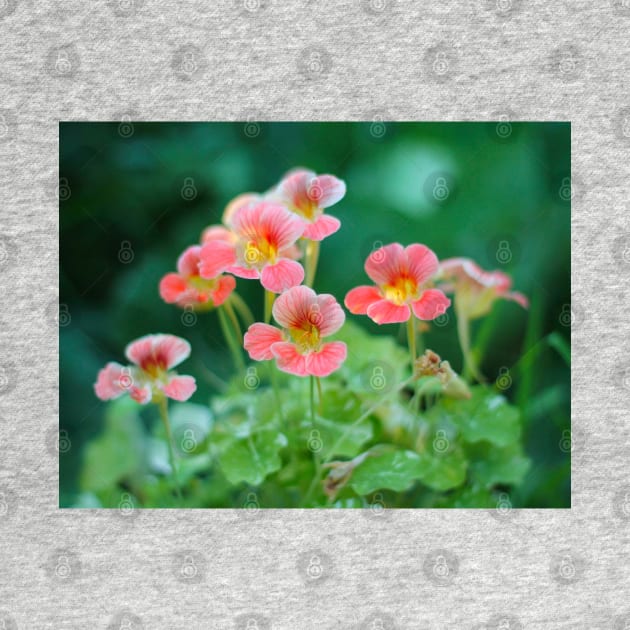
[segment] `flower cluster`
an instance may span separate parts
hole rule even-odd
[[[317,293],[313,288],[321,241],[340,230],[341,220],[323,212],[346,196],[346,183],[332,175],[319,175],[302,168],[287,173],[278,184],[266,193],[242,193],[225,207],[221,225],[211,225],[202,232],[200,241],[187,247],[177,261],[176,272],[167,273],[159,283],[159,294],[166,303],[197,311],[216,311],[236,365],[245,370],[243,348],[253,361],[274,361],[278,370],[311,380],[311,417],[314,421],[313,390],[315,379],[327,377],[342,367],[349,353],[345,342],[329,338],[342,329],[346,315],[334,295]],[[461,377],[435,353],[428,350],[419,358],[416,353],[416,337],[427,323],[445,314],[453,299],[466,372],[483,379],[476,367],[470,345],[468,322],[487,314],[496,300],[507,299],[528,307],[526,296],[511,290],[511,279],[505,273],[484,271],[468,258],[453,258],[441,261],[427,245],[390,243],[373,250],[363,266],[373,284],[353,287],[343,301],[350,314],[365,315],[380,325],[406,322],[412,375],[408,382],[429,376],[445,396],[463,399],[471,398],[465,374]],[[168,334],[147,335],[127,345],[125,353],[131,365],[109,362],[99,373],[94,388],[99,399],[110,400],[127,393],[140,404],[158,403],[169,436],[167,398],[184,402],[197,390],[194,377],[178,375],[171,370],[191,354],[189,342]],[[246,303],[236,294],[237,279],[257,280],[264,290],[265,312],[263,321],[255,322]],[[355,467],[363,461],[360,456],[350,463],[332,464],[326,491],[332,498],[342,488]],[[242,322],[250,324],[244,335],[241,331]],[[171,452],[171,463],[176,478],[175,461]]]

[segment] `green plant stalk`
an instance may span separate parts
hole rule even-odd
[[[265,290],[264,305],[264,322],[268,324],[271,320],[272,314],[272,310],[275,299],[275,294],[270,291]]]
[[[235,337],[235,333],[231,327],[226,314],[222,307],[217,308],[218,316],[222,331],[232,355],[236,367],[241,373],[245,373],[245,362],[240,348],[241,348]]]
[[[224,309],[229,318],[236,336],[236,340],[241,347],[243,341],[243,337],[241,329],[233,307],[228,299],[223,305]]]
[[[415,318],[412,313],[410,317],[407,321],[407,336],[411,362],[411,369],[413,374],[415,361],[417,357],[416,350],[416,339],[415,322]]]
[[[456,310],[457,327],[460,346],[464,360],[464,366],[463,375],[466,380],[471,380],[470,377],[474,377],[479,383],[485,380],[478,370],[471,348],[470,335],[470,324],[468,319],[460,310]]]
[[[255,321],[254,317],[251,311],[244,300],[235,292],[233,292],[230,297],[228,301],[231,301],[233,305],[236,309],[247,327],[251,326]]]
[[[158,404],[161,418],[165,428],[167,439],[170,463],[177,496],[180,501],[182,500],[182,495],[181,488],[178,476],[178,472],[175,457],[172,440],[172,434],[169,420],[168,409],[168,403],[166,398],[163,394]]]
[[[319,257],[320,243],[317,241],[308,240],[306,248],[306,278],[305,282],[306,286],[313,287]]]
[[[321,478],[322,468],[321,463],[321,459],[318,452],[314,452],[313,456],[315,469],[315,473],[303,501],[303,505],[307,505]],[[314,393],[315,385],[315,377],[311,375],[309,378],[309,390],[310,412],[311,427],[315,428],[315,397]]]

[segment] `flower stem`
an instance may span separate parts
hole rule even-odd
[[[264,315],[264,323],[270,323],[272,315],[272,310],[275,299],[275,295],[272,291],[265,290]]]
[[[231,322],[233,327],[233,331],[235,332],[237,341],[239,346],[242,345],[243,339],[242,333],[236,314],[232,305],[228,299],[223,305],[228,316]]]
[[[322,474],[321,459],[318,451],[314,451],[313,455],[315,471],[312,481],[308,489],[303,501],[304,506],[308,505],[312,495],[316,488]],[[314,429],[315,425],[315,397],[314,393],[315,387],[315,377],[311,375],[309,378],[309,391],[311,428]]]
[[[415,361],[417,357],[416,352],[416,337],[415,322],[415,318],[412,313],[407,323],[407,331],[408,343],[410,352],[411,366],[412,373],[413,373]]]
[[[320,243],[317,241],[308,240],[306,248],[306,275],[305,284],[312,288],[314,281],[319,257]]]
[[[464,377],[469,381],[471,374],[477,381],[482,382],[485,380],[478,370],[471,348],[470,341],[470,326],[468,318],[460,311],[457,311],[457,327],[459,340],[464,360]]]
[[[228,301],[231,301],[241,317],[247,327],[251,326],[255,321],[254,317],[251,311],[244,300],[235,292],[233,292]]]
[[[320,414],[322,414],[323,402],[323,397],[321,381],[320,377],[315,377],[316,382],[318,391],[318,410]]]
[[[180,501],[182,500],[182,494],[178,476],[178,472],[175,457],[172,440],[172,434],[169,420],[168,409],[168,403],[166,397],[162,396],[158,404],[161,418],[165,428],[167,439],[170,463],[177,496]]]
[[[241,347],[235,336],[236,332],[232,328],[225,311],[221,306],[217,310],[222,331],[232,355],[236,368],[241,372],[245,372],[245,363],[241,351]]]

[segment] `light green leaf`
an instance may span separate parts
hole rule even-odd
[[[254,486],[260,485],[268,475],[280,469],[282,463],[279,452],[287,443],[286,437],[281,433],[271,430],[262,430],[243,439],[233,441],[219,456],[219,463],[227,479],[233,484],[244,482]]]
[[[389,489],[400,492],[409,489],[423,473],[426,466],[419,454],[406,450],[389,451],[379,456],[369,457],[355,469],[351,479],[351,486],[359,495],[365,495],[380,489]]]
[[[105,415],[105,425],[103,433],[85,447],[84,463],[80,484],[84,491],[96,492],[110,488],[123,479],[139,471],[142,466],[145,448],[144,430],[138,414],[139,405],[129,398],[125,397],[110,403]]]
[[[517,485],[521,484],[525,475],[529,469],[532,462],[521,452],[520,448],[500,449],[489,449],[487,455],[481,460],[471,464],[471,474],[476,481],[485,487],[489,488],[497,484],[504,484]]]
[[[502,447],[518,442],[521,433],[520,420],[520,413],[517,408],[509,404],[503,396],[482,387],[474,387],[472,391],[472,398],[468,400],[453,400],[445,399],[431,411],[432,415],[445,414],[458,428],[464,440],[470,443],[486,441]]]
[[[465,482],[468,463],[461,451],[457,449],[447,453],[430,455],[429,453],[425,453],[421,454],[423,469],[421,476],[419,478],[422,483],[432,489],[440,491],[445,491],[459,486]]]

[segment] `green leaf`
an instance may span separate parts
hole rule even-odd
[[[446,416],[456,425],[465,441],[471,443],[486,441],[502,447],[519,442],[521,430],[520,423],[520,413],[517,408],[509,404],[503,396],[482,387],[474,387],[471,399],[465,400],[458,400],[444,399],[429,413],[434,416]]]
[[[80,484],[83,491],[96,492],[111,488],[121,480],[139,471],[142,467],[145,449],[145,439],[143,427],[138,414],[139,406],[129,398],[125,397],[110,403],[105,415],[105,428],[101,435],[86,446]]]
[[[421,454],[423,465],[423,472],[419,478],[423,484],[434,490],[441,491],[449,490],[457,487],[463,484],[466,478],[466,474],[468,463],[463,453],[459,449],[455,449],[446,453],[433,455],[426,453]]]
[[[379,456],[368,457],[365,461],[356,468],[352,476],[351,486],[359,495],[365,495],[380,489],[389,489],[400,492],[409,489],[423,473],[425,464],[418,454],[408,450],[397,450],[384,453]]]
[[[487,488],[500,484],[520,485],[524,477],[530,468],[531,462],[522,452],[520,447],[507,449],[488,449],[488,452],[484,458],[471,464],[471,475],[477,482]]]
[[[279,453],[282,448],[286,446],[287,440],[283,434],[273,430],[262,430],[243,439],[237,440],[228,445],[219,456],[219,463],[227,479],[233,484],[244,482],[254,486],[260,485],[268,475],[280,469],[282,463]]]

